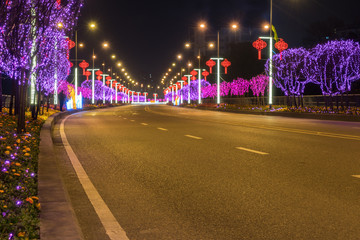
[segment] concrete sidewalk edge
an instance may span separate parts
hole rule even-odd
[[[78,222],[73,209],[58,167],[57,158],[54,151],[54,147],[52,137],[52,131],[55,124],[60,120],[66,116],[80,111],[72,111],[70,112],[63,112],[57,113],[49,117],[44,124],[41,130],[40,137],[38,170],[38,189],[39,201],[41,205],[40,220],[40,239],[49,240],[59,239],[63,240],[72,239],[70,240],[84,239]]]

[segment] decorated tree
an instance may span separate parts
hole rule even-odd
[[[260,95],[264,96],[265,90],[268,85],[269,81],[269,77],[265,75],[262,74],[252,78],[250,81],[250,87],[255,97],[256,95],[258,104],[260,104],[260,98],[259,100]]]
[[[249,92],[250,82],[248,80],[241,78],[236,78],[238,79],[234,79],[230,84],[231,88],[230,91],[231,95],[243,96],[244,94]]]
[[[308,74],[311,68],[309,56],[309,52],[303,48],[297,48],[295,49],[290,49],[282,51],[282,56],[279,54],[274,55],[272,60],[273,66],[273,81],[276,87],[281,89],[288,98],[288,104],[289,102],[289,96],[294,96],[294,102],[296,106],[296,101],[295,96],[302,96],[304,92],[306,84],[311,81],[311,79]],[[265,66],[265,70],[268,75],[269,73],[269,59]]]

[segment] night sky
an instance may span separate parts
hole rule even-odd
[[[270,5],[269,0],[244,0],[198,1],[194,0],[172,1],[153,1],[87,0],[82,10],[78,27],[78,36],[79,42],[84,42],[87,47],[83,50],[79,50],[79,58],[90,59],[92,49],[95,48],[96,55],[106,52],[101,48],[101,43],[106,40],[111,46],[103,57],[98,58],[107,63],[112,62],[109,55],[116,54],[119,61],[123,62],[131,77],[138,81],[143,73],[151,74],[157,82],[166,70],[175,59],[176,55],[184,51],[183,44],[187,40],[188,32],[201,20],[206,21],[209,27],[208,31],[215,31],[223,26],[228,26],[231,21],[238,21],[241,27],[250,27],[255,28],[260,27],[269,20],[269,11]],[[297,47],[302,45],[303,39],[307,36],[309,24],[315,21],[323,21],[330,17],[336,17],[347,24],[360,23],[357,19],[358,9],[354,6],[357,0],[273,0],[274,4],[273,11],[273,24],[276,28],[279,35],[289,43],[289,47]],[[86,30],[89,21],[94,21],[98,24],[98,28],[94,33]]]

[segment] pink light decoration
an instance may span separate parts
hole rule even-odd
[[[269,78],[268,76],[262,74],[252,78],[250,81],[250,88],[255,96],[259,97],[261,93],[264,97],[264,93],[267,86],[268,86]]]
[[[244,94],[249,92],[250,82],[247,80],[242,78],[238,78],[234,80],[230,83],[231,87],[230,92],[231,95],[235,95],[240,96],[244,95]]]

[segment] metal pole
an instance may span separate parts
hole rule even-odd
[[[198,81],[198,104],[201,104],[201,68],[200,64],[201,58],[200,53],[201,55],[200,49],[199,47],[199,66]]]
[[[269,105],[270,109],[271,109],[273,102],[272,84],[273,80],[272,74],[273,70],[272,58],[273,56],[273,40],[272,42],[273,36],[272,30],[273,12],[273,0],[271,0],[270,3],[270,58],[269,65],[270,63],[269,74]]]
[[[189,85],[188,94],[188,103],[189,105],[191,101],[190,96],[191,96],[190,93],[190,89],[191,79],[191,75],[183,75],[186,76],[188,79],[188,87]]]
[[[94,48],[93,51],[93,55],[92,57],[93,61],[93,65],[92,70],[93,68],[92,75],[92,104],[96,103],[95,102],[94,95],[95,90],[94,87],[95,89],[94,83],[95,79],[94,78]]]
[[[77,89],[78,83],[78,74],[77,61],[78,63],[77,58],[77,54],[78,44],[77,29],[75,32],[75,70],[74,68],[75,72],[75,103],[77,103],[78,91],[78,87]]]

